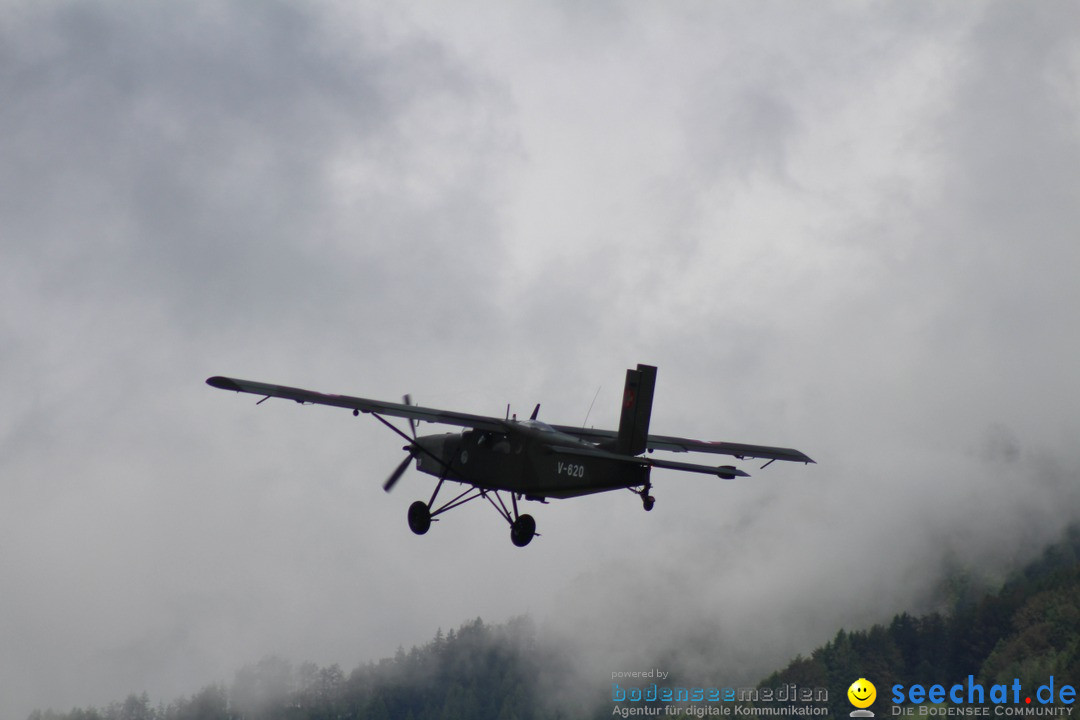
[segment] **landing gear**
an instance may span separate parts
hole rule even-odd
[[[518,547],[525,547],[537,536],[535,520],[530,514],[519,514],[517,501],[523,494],[510,491],[511,507],[507,506],[499,490],[484,488],[462,477],[461,473],[452,464],[466,465],[469,457],[467,449],[460,445],[460,454],[455,450],[451,454],[460,460],[447,460],[422,441],[428,438],[417,438],[413,418],[409,419],[411,437],[376,413],[372,412],[373,416],[409,443],[403,449],[409,453],[383,485],[388,493],[403,475],[409,464],[423,453],[443,468],[434,491],[428,502],[417,500],[409,506],[407,517],[410,530],[417,535],[425,535],[441,514],[479,498],[486,499],[510,525],[512,543]],[[449,475],[453,475],[452,480],[471,486],[452,499],[437,505],[436,500]],[[494,446],[494,452],[511,452],[510,443],[504,438],[499,442],[507,444],[504,449],[499,443]],[[544,497],[524,496],[530,500],[546,501]],[[404,398],[404,405],[412,406],[411,399],[407,394]],[[354,416],[359,415],[360,410],[354,410]]]
[[[426,534],[438,515],[478,498],[486,499],[508,523],[511,529],[511,540],[516,547],[525,547],[537,536],[535,519],[530,514],[519,514],[517,504],[518,495],[511,493],[511,504],[509,508],[498,491],[482,489],[475,487],[469,488],[446,503],[436,506],[435,501],[446,478],[441,478],[430,500],[426,502],[419,500],[411,504],[408,510],[408,523],[411,531],[418,535]]]
[[[422,501],[416,501],[410,505],[408,512],[408,523],[410,528],[415,534],[420,535],[427,533],[431,526],[432,518],[428,505]]]
[[[535,535],[536,525],[534,518],[528,514],[521,514],[511,524],[511,539],[514,545],[518,547],[524,547],[529,544]]]
[[[647,483],[639,493],[642,500],[644,511],[651,511],[655,504],[655,498],[649,494],[651,488],[651,484]]]

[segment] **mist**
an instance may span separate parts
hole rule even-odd
[[[0,576],[3,586],[0,714],[17,717],[35,708],[100,705],[141,690],[163,699],[191,693],[269,655],[344,667],[391,655],[478,616],[491,623],[527,614],[565,646],[585,690],[604,693],[611,673],[658,663],[709,686],[756,680],[836,633],[941,603],[943,579],[960,571],[991,585],[1058,536],[1080,506],[1077,466],[1078,253],[1077,8],[1072,3],[935,5],[762,3],[453,5],[236,2],[139,5],[96,1],[2,4],[0,15],[0,484]],[[641,361],[659,366],[651,430],[662,434],[797,447],[818,462],[809,466],[739,464],[753,477],[728,481],[656,471],[651,514],[628,492],[530,507],[542,536],[521,551],[496,515],[478,504],[452,513],[422,538],[404,524],[407,504],[431,493],[426,477],[409,472],[389,497],[380,484],[401,459],[398,440],[364,416],[220,393],[203,382],[217,373],[302,387],[493,415],[542,403],[541,420],[615,427],[623,371]]]

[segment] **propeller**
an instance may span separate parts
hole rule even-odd
[[[395,469],[384,484],[383,488],[385,492],[390,492],[403,475],[407,468],[409,463],[415,458],[416,451],[415,446],[411,445],[402,449],[409,451],[407,455],[399,465]]]

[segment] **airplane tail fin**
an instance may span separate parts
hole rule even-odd
[[[614,452],[629,455],[639,455],[645,451],[651,413],[657,368],[653,366],[639,364],[636,369],[627,369],[620,423]]]

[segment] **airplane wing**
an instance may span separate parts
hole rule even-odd
[[[671,436],[647,435],[646,446],[648,450],[663,450],[675,452],[697,452],[730,455],[740,459],[753,458],[809,463],[816,462],[800,451],[794,449],[768,446],[718,441],[703,441]],[[616,431],[553,425],[554,430],[592,442],[607,442],[615,440],[617,435]]]
[[[319,404],[350,409],[358,412],[369,413],[499,432],[506,432],[507,422],[498,418],[382,401],[344,395],[327,394],[285,386],[218,376],[207,379],[206,383],[215,388],[264,396],[264,400],[271,397],[288,399],[303,404]]]
[[[505,419],[369,399],[345,395],[327,394],[292,387],[218,376],[206,380],[211,387],[263,396],[288,399],[303,404],[318,404],[344,408],[356,411],[498,432],[505,432],[511,429]],[[699,452],[730,455],[739,458],[758,458],[808,463],[816,462],[803,453],[794,449],[726,442],[713,442],[650,434],[647,438],[646,449],[679,452]],[[555,430],[587,441],[600,443],[614,441],[617,436],[616,431],[556,425],[550,425]]]

